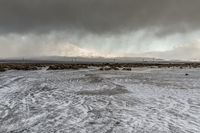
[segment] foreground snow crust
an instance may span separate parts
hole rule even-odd
[[[95,68],[88,69],[76,71],[64,70],[66,71],[48,71],[44,70],[32,71],[8,71],[0,74],[0,133],[49,133],[53,132],[64,133],[172,133],[200,133],[200,69],[161,69],[135,68],[132,72],[120,71],[100,71]],[[187,77],[185,73],[189,74]]]

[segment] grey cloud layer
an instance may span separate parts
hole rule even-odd
[[[153,56],[163,58],[177,58],[181,59],[190,58],[200,58],[199,38],[200,30],[200,0],[0,0],[0,57],[23,57],[56,55],[67,56],[124,56]],[[186,54],[185,54],[188,48],[190,51]]]
[[[137,30],[143,28],[153,27],[157,27],[162,29],[162,33],[181,32],[186,32],[196,28],[196,27],[200,26],[200,7],[200,0],[0,0],[0,32],[3,33],[18,32],[16,33],[37,32],[42,32],[67,29],[68,31],[79,30],[100,34],[105,33],[117,33],[125,31],[133,30]]]

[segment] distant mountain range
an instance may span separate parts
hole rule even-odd
[[[19,61],[48,61],[65,62],[112,62],[121,63],[126,62],[124,63],[138,62],[155,61],[166,61],[162,59],[153,58],[139,57],[120,57],[112,58],[96,57],[72,57],[56,56],[43,56],[41,57],[29,57],[15,58],[11,58],[1,59],[1,61],[16,61],[14,60]]]

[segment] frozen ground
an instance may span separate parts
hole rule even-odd
[[[32,71],[8,71],[0,74],[0,133],[27,133],[31,132],[42,133],[49,133],[53,132],[64,133],[171,133],[200,133],[200,69],[144,69],[138,68],[131,72],[119,71],[112,71],[102,72],[95,69],[91,69],[75,71],[48,71],[44,70]],[[189,76],[185,76],[185,73],[189,73]]]

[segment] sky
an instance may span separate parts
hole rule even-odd
[[[0,58],[21,57],[54,56],[71,56],[94,57],[152,57],[166,59],[197,60],[200,60],[200,7],[200,0],[0,0]]]

